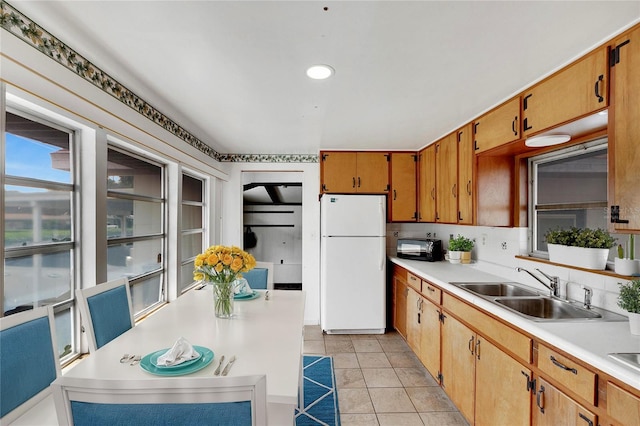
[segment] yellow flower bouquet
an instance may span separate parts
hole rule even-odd
[[[250,254],[236,246],[230,246],[214,245],[205,250],[204,252],[196,256],[194,263],[194,280],[199,281],[206,281],[213,284],[214,304],[216,316],[227,318],[232,316],[233,312],[234,280],[242,277],[242,272],[247,272],[255,267],[256,263],[255,258]]]

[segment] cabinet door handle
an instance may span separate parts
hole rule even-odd
[[[457,198],[457,184],[454,184],[452,187],[452,194],[454,198]]]
[[[470,179],[467,184],[467,193],[470,197],[472,195],[471,188],[472,181]]]
[[[599,75],[598,79],[595,83],[594,92],[595,90],[595,95],[598,99],[598,102],[603,102],[604,98],[603,97],[600,93],[600,87],[602,82],[603,85],[604,81],[604,77],[603,75]]]
[[[518,132],[516,128],[516,124],[518,120],[518,118],[516,115],[514,119],[512,122],[512,130],[514,134],[514,136],[517,136],[518,134]]]
[[[480,339],[476,339],[476,343],[475,348],[476,356],[477,360],[480,360],[480,346],[481,342]]]
[[[563,370],[572,372],[572,373],[577,375],[577,370],[574,368],[568,367],[556,360],[554,356],[550,356],[550,359],[552,363]]]
[[[361,186],[361,179],[362,178],[358,177],[358,188],[362,187]]]
[[[458,215],[458,221],[462,221],[463,219],[461,215],[461,213],[459,210]]]
[[[537,394],[536,395],[536,404],[540,410],[541,413],[544,413],[544,394],[545,390],[544,386],[541,386]]]
[[[434,201],[435,199],[435,188],[432,188],[431,193],[431,197]]]
[[[468,348],[471,353],[472,357],[474,354],[474,344],[473,346],[474,337],[472,336],[469,341],[468,344]]]
[[[589,426],[593,426],[593,421],[584,415],[585,414],[579,413],[579,417],[584,420],[584,421],[588,423]]]
[[[356,179],[354,176],[352,179],[352,188],[356,188]]]
[[[397,193],[395,188],[393,191],[393,200],[395,201],[397,198]]]

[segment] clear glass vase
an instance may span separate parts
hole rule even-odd
[[[213,294],[215,315],[219,318],[232,318],[234,313],[234,286],[233,282],[217,282],[213,281]]]

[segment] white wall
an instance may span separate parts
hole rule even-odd
[[[537,274],[536,267],[548,274],[558,276],[561,284],[561,295],[582,302],[584,294],[581,285],[587,286],[593,290],[592,305],[627,315],[617,305],[619,290],[618,282],[625,281],[619,278],[536,262],[516,258],[517,255],[527,255],[528,239],[528,228],[512,228],[432,224],[402,224],[394,223],[387,226],[387,247],[389,253],[395,253],[397,238],[410,237],[424,238],[428,236],[441,239],[443,243],[443,249],[447,247],[450,234],[461,234],[476,241],[471,257],[476,261],[472,266],[460,265],[460,267],[474,267],[505,278],[505,280],[523,283],[546,291],[543,286],[525,273],[516,271],[515,267],[523,267]],[[617,236],[621,242],[625,236]]]
[[[318,198],[319,186],[319,163],[231,163],[228,170],[229,180],[223,184],[222,205],[221,243],[242,246],[243,238],[243,190],[242,173],[263,171],[288,173],[295,172],[300,173],[303,191],[302,200],[302,289],[306,293],[305,323],[311,325],[319,324],[320,312],[319,263],[320,250],[319,243],[319,217],[320,211]]]

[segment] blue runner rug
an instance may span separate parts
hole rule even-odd
[[[338,399],[336,389],[332,358],[328,356],[311,356],[305,355],[303,358],[303,385],[304,407],[296,409],[295,413],[296,421],[296,426],[340,426]]]

